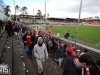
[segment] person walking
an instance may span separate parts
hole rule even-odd
[[[57,54],[58,60],[56,60],[60,63],[59,64],[60,67],[63,60],[65,48],[64,47],[64,41],[62,41],[60,46],[59,46],[57,50]]]
[[[34,39],[29,29],[27,29],[27,31],[25,35],[24,35],[22,39],[23,39],[24,44],[26,52],[30,58],[31,60],[32,58],[32,52],[33,40]]]
[[[11,21],[8,21],[7,25],[5,30],[6,30],[9,37],[12,37],[12,25]]]
[[[42,37],[38,37],[38,41],[37,41],[37,44],[34,46],[34,55],[36,57],[37,65],[38,65],[38,73],[39,75],[43,75],[44,71],[43,71],[43,65],[45,61],[45,58],[48,59],[48,52],[47,51],[46,45],[43,43],[43,40]],[[46,56],[46,57],[45,57]]]
[[[20,30],[17,24],[16,23],[14,30],[14,34],[16,39],[20,38],[19,37],[19,30]]]
[[[0,22],[0,33],[1,31],[2,29],[3,31],[3,23],[1,19]]]
[[[56,37],[59,38],[60,38],[60,34],[61,33],[57,32]]]

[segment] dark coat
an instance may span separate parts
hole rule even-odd
[[[14,31],[18,33],[20,29],[17,27],[16,28],[15,26]]]
[[[11,24],[7,24],[6,27],[6,29],[4,29],[8,32],[11,32],[12,30],[12,25]]]
[[[29,45],[33,48],[35,44],[34,45],[35,39],[34,35],[33,37],[32,35],[31,33],[31,42],[33,42]],[[27,37],[26,39],[27,34],[27,32],[22,38],[22,40],[23,42],[25,47],[26,43],[24,43],[25,40],[26,42]]]
[[[3,26],[3,23],[0,19],[0,27]]]
[[[65,49],[64,47],[59,46],[57,50],[57,57],[59,58],[63,58]]]
[[[90,75],[100,75],[100,71],[97,67],[96,65],[95,65],[91,67],[90,70]]]
[[[63,75],[81,75],[82,73],[82,69],[76,66],[74,62],[74,57],[68,57],[66,61],[65,69],[64,70]]]

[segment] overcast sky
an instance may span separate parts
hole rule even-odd
[[[42,12],[43,15],[45,12],[44,6],[44,2],[46,1],[46,10],[47,8],[46,12],[49,13],[49,17],[53,17],[64,18],[68,17],[71,18],[78,18],[80,3],[81,0],[19,0],[15,0],[15,4],[20,6],[21,7],[25,6],[28,7],[28,12],[31,16],[33,13],[33,7],[36,15],[38,9],[40,9]],[[85,18],[90,16],[94,17],[95,16],[99,16],[100,18],[100,0],[83,0],[82,10],[81,17],[81,18]],[[4,1],[6,5],[10,5],[11,7],[11,12],[12,10],[11,14],[14,14],[14,5],[13,0],[4,0]]]

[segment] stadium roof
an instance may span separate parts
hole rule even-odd
[[[87,20],[100,20],[100,19],[84,19]]]
[[[67,18],[60,18],[50,17],[46,19],[62,19],[62,20]]]
[[[56,18],[52,17],[50,18],[46,18],[49,19],[53,19],[64,20],[79,20],[75,18]]]

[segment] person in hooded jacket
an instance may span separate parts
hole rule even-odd
[[[38,39],[37,43],[34,47],[34,55],[36,58],[37,63],[38,67],[38,73],[39,75],[43,75],[43,71],[44,73],[43,68],[43,63],[45,62],[45,58],[48,59],[48,54],[46,46],[43,42],[43,41],[42,37],[38,37]]]

